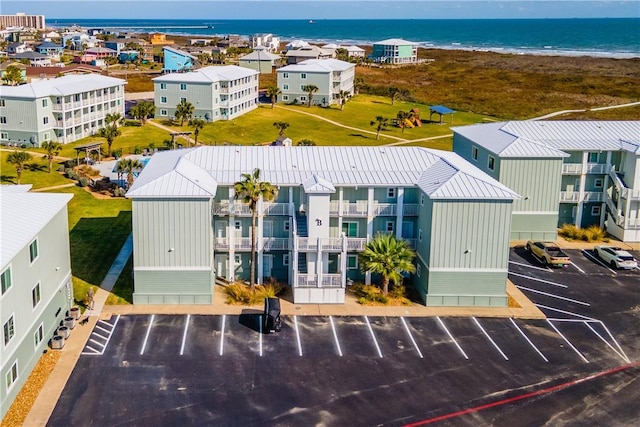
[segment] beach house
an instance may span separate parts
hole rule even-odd
[[[324,59],[320,60],[310,59],[294,65],[288,65],[277,70],[277,84],[282,92],[277,101],[284,103],[297,102],[307,104],[309,95],[304,86],[314,85],[318,90],[312,94],[311,104],[324,106],[340,103],[339,92],[346,92],[352,95],[354,90],[355,64],[335,59]]]
[[[417,53],[417,43],[395,38],[376,42],[373,45],[372,52],[369,56],[373,61],[378,63],[399,64],[412,64],[418,62]]]
[[[212,301],[214,279],[219,277],[231,280],[248,280],[251,243],[251,209],[235,198],[234,185],[245,174],[260,168],[261,179],[278,187],[276,200],[258,203],[256,272],[258,283],[271,278],[290,285],[294,303],[343,303],[347,284],[353,281],[371,282],[378,279],[360,271],[357,258],[367,242],[380,233],[391,233],[408,240],[417,252],[416,273],[406,278],[417,290],[427,305],[475,306],[505,306],[507,302],[506,288],[512,201],[519,199],[517,194],[454,153],[415,147],[370,147],[204,146],[195,148],[162,152],[154,155],[126,195],[132,200],[133,218],[134,304],[208,304]]]
[[[0,322],[2,326],[2,350],[0,354],[0,372],[2,376],[0,387],[0,419],[4,417],[38,361],[58,327],[68,314],[73,302],[73,291],[71,275],[67,205],[71,198],[72,194],[31,193],[29,185],[13,186],[2,185],[0,189],[0,280],[1,284],[0,303]]]
[[[451,128],[454,132],[453,146],[454,151],[522,196],[513,206],[512,239],[536,239],[555,240],[558,226],[569,223],[584,228],[595,224],[622,241],[640,242],[640,121],[511,121]]]
[[[45,141],[56,141],[62,143],[68,143],[94,134],[105,124],[104,119],[107,114],[118,113],[124,116],[124,86],[127,82],[121,79],[94,74],[69,75],[53,79],[41,80],[14,87],[4,86],[0,95],[0,144],[39,146]]]
[[[269,52],[265,47],[257,47],[250,53],[239,58],[238,60],[239,66],[257,71],[263,74],[271,74],[279,64],[281,60],[280,56]]]
[[[257,108],[258,100],[259,72],[241,67],[230,65],[226,66],[212,66],[185,73],[167,74],[153,79],[154,85],[154,95],[157,117],[174,117],[177,105],[183,100],[191,103],[194,107],[193,117],[198,117],[208,121],[230,120]]]
[[[313,59],[329,59],[334,57],[334,49],[324,49],[320,47],[314,45],[310,45],[294,49],[290,49],[286,51],[285,56],[287,64],[296,64],[306,60]]]
[[[167,46],[163,46],[163,72],[167,73],[191,71],[197,58],[185,51]]]

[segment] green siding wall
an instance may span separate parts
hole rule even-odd
[[[511,240],[527,240],[531,239],[540,240],[549,240],[554,241],[557,237],[557,227],[559,219],[558,213],[544,214],[530,214],[520,213],[512,215],[512,223]]]
[[[213,299],[213,283],[214,277],[211,271],[167,270],[135,270],[134,275],[134,289],[133,300],[134,304],[211,304]]]
[[[557,213],[559,202],[559,194],[562,177],[562,159],[500,159],[500,170],[499,181],[520,195],[521,199],[513,202],[513,212],[550,212]]]
[[[425,301],[428,306],[507,306],[506,286],[507,272],[491,272],[467,271],[465,272],[429,272],[429,291]]]

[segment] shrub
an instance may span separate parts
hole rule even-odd
[[[58,172],[62,172],[64,173],[66,169],[65,165],[64,164],[60,164],[57,169]]]
[[[578,227],[572,224],[563,224],[559,231],[559,234],[564,237],[568,239],[578,239],[580,230]]]
[[[76,178],[77,180],[77,174],[73,169],[69,168],[67,168],[64,173],[67,178],[75,180]]]
[[[120,187],[114,189],[114,196],[117,197],[124,197],[126,193],[126,191],[124,188]]]
[[[359,283],[351,286],[351,290],[358,298],[359,304],[377,303],[386,304],[389,302],[389,298],[383,294],[381,289],[376,286],[372,285],[367,285]]]
[[[606,234],[604,230],[598,226],[596,225],[592,225],[587,228],[587,229],[583,231],[586,236],[586,241],[590,242],[603,240],[606,236]],[[584,237],[583,240],[585,240]]]
[[[404,298],[406,294],[406,289],[404,285],[400,284],[394,284],[391,288],[389,292],[389,296],[392,298]]]
[[[128,127],[140,127],[141,125],[141,123],[139,121],[135,120],[125,120],[123,126]]]
[[[121,157],[123,152],[122,148],[118,148],[113,150],[112,153],[114,157],[119,158]]]
[[[88,184],[88,179],[83,177],[78,180],[78,186],[82,187],[86,187]]]
[[[269,284],[261,285],[256,286],[256,295],[259,297],[258,300],[262,300],[266,298],[275,298],[281,296],[285,292],[286,288],[274,280],[269,280]]]
[[[579,228],[572,224],[564,224],[559,230],[559,234],[569,240],[581,240],[587,242],[602,241],[606,239],[606,233],[603,229],[596,225],[589,226],[588,228],[584,229]]]
[[[80,175],[85,175],[91,177],[99,176],[100,172],[96,169],[95,169],[88,165],[84,164],[80,165],[77,169],[77,174]]]
[[[226,286],[225,291],[227,295],[227,303],[234,305],[252,305],[262,301],[263,298],[260,297],[257,292],[252,293],[250,287],[240,282],[235,282]]]

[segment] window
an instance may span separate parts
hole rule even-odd
[[[45,125],[49,123],[49,118],[47,117],[43,117],[43,124]]]
[[[348,237],[357,237],[358,235],[358,223],[356,222],[343,222],[342,227],[342,232]]]
[[[6,389],[9,390],[18,378],[18,374],[17,361],[15,361],[6,375]]]
[[[10,341],[13,337],[15,333],[14,320],[13,315],[12,315],[3,326],[4,338],[4,345],[6,346]]]
[[[357,255],[348,255],[347,258],[347,269],[352,270],[357,269],[358,267],[358,259]]]
[[[307,101],[307,97],[305,96],[301,96],[300,99],[301,102],[305,102]]]
[[[163,96],[160,99],[160,103],[167,103],[167,97]]]
[[[423,233],[421,229],[419,231],[418,238],[421,243],[423,238]]]
[[[288,266],[289,264],[290,258],[289,254],[284,254],[283,257],[283,266]]]
[[[35,331],[34,336],[34,342],[36,349],[42,341],[43,339],[43,324],[40,324],[37,330]]]
[[[289,89],[289,85],[287,84],[283,84],[283,90],[287,90]]]
[[[38,304],[40,302],[41,298],[40,282],[38,282],[34,288],[32,290],[32,307],[35,308]]]
[[[283,95],[282,98],[283,101],[287,101],[289,100],[289,96],[287,95]]]
[[[386,231],[390,233],[393,233],[394,231],[394,222],[392,221],[387,221],[386,224]]]
[[[30,244],[29,248],[30,256],[30,262],[33,263],[38,257],[38,242],[37,238]]]
[[[241,230],[241,222],[239,221],[235,221],[234,224],[234,229],[237,230]]]
[[[50,141],[50,132],[49,134],[48,132],[43,134],[43,140],[46,141]]]
[[[599,206],[593,206],[591,210],[591,215],[594,216],[599,216],[601,212],[601,207]]]
[[[495,158],[493,156],[489,156],[488,159],[488,169],[489,169],[493,171],[495,167]]]
[[[285,72],[283,74],[283,78],[288,79],[289,77],[289,73]]]
[[[594,182],[594,187],[597,188],[603,188],[603,179],[601,178],[596,178]]]
[[[300,76],[301,79],[305,79],[307,78],[307,74],[305,73],[301,73]]]
[[[420,203],[423,207],[424,205],[425,199],[425,195],[423,194],[421,194]]]
[[[235,265],[240,265],[242,264],[242,260],[241,255],[237,254],[234,257],[234,261]]]
[[[160,83],[160,89],[162,90],[166,90],[167,86],[166,83]]]
[[[6,106],[6,102],[5,99],[0,99],[0,107],[4,107]]]
[[[47,99],[43,99],[42,102],[42,107],[45,108],[48,106],[48,101]]]
[[[588,163],[597,163],[598,161],[598,153],[596,152],[589,152],[588,155]]]
[[[4,132],[0,133],[0,139],[5,140],[9,139],[8,138],[8,133]]]
[[[168,115],[168,111],[165,109],[161,109],[160,112],[160,114],[158,115],[162,116],[166,116]]]
[[[283,229],[285,232],[289,232],[290,228],[290,223],[289,221],[285,221],[283,224]]]
[[[477,160],[478,158],[478,148],[474,146],[472,148],[472,158],[473,160]]]
[[[4,270],[0,276],[1,288],[1,294],[4,295],[9,288],[11,288],[12,284],[11,275],[11,267],[9,267],[5,270]]]
[[[6,116],[0,116],[0,124],[7,124],[7,120]]]
[[[387,197],[388,199],[392,199],[396,197],[396,189],[394,188],[388,188],[387,191]]]
[[[187,102],[187,98],[185,97],[181,97],[180,100],[182,102]]]
[[[181,83],[180,86],[180,90],[182,91],[186,91],[187,89],[187,84],[185,83]]]
[[[419,264],[417,264],[416,269],[416,274],[419,278],[421,275],[421,265]]]

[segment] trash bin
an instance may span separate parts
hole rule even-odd
[[[57,328],[56,333],[57,336],[61,336],[62,338],[66,339],[69,337],[70,333],[70,329],[66,326],[61,326]]]
[[[64,320],[64,326],[68,327],[69,329],[73,329],[75,326],[76,321],[74,317],[66,317]]]
[[[80,309],[79,307],[72,307],[70,310],[70,317],[72,317],[77,320],[80,319],[81,314]]]
[[[64,347],[65,341],[64,337],[63,337],[59,335],[55,335],[52,339],[51,344],[51,348],[54,349],[61,349]]]
[[[280,332],[281,328],[280,307],[280,303],[278,298],[265,298],[264,319],[264,332],[268,334],[268,333],[273,332]]]

